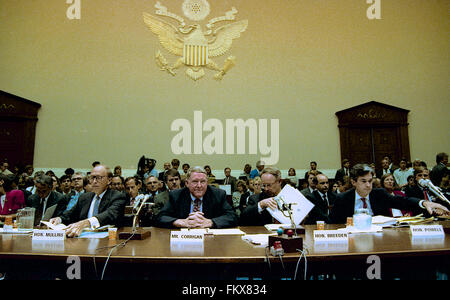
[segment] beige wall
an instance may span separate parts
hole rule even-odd
[[[170,130],[171,122],[181,118],[190,120],[193,127],[194,111],[202,111],[203,119],[218,119],[225,125],[226,119],[279,119],[279,168],[307,168],[310,160],[318,160],[320,169],[338,168],[340,163],[339,138],[335,112],[373,100],[409,110],[411,158],[421,158],[433,166],[436,153],[450,149],[448,113],[449,99],[449,0],[381,0],[382,20],[369,20],[365,14],[369,5],[363,0],[246,0],[210,1],[212,11],[206,20],[222,15],[233,6],[238,9],[237,20],[248,19],[248,28],[225,55],[213,59],[221,66],[228,55],[236,55],[236,66],[219,82],[212,79],[215,71],[207,70],[204,78],[195,83],[184,74],[186,67],[181,67],[175,77],[159,70],[154,61],[155,54],[159,49],[172,65],[177,57],[167,52],[143,22],[142,12],[154,13],[154,0],[81,0],[81,20],[69,20],[66,16],[67,5],[65,0],[0,0],[0,89],[42,104],[37,127],[35,154],[35,166],[39,168],[88,168],[93,160],[99,160],[112,166],[118,164],[126,168],[135,168],[139,157],[144,154],[158,160],[157,169],[165,162],[175,157],[195,165],[211,164],[215,170],[228,166],[240,170],[245,162],[255,163],[260,155],[173,155],[171,140],[177,133]],[[181,8],[182,1],[160,0],[171,11],[184,17]]]

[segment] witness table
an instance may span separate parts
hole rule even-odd
[[[293,278],[301,253],[287,253],[281,258],[271,256],[266,248],[250,244],[237,235],[227,236],[205,236],[204,245],[182,247],[181,244],[170,244],[170,229],[164,229],[151,227],[151,237],[141,241],[132,239],[124,247],[109,248],[124,240],[68,238],[61,242],[33,241],[29,235],[0,234],[0,273],[6,271],[10,278],[25,279],[38,279],[65,278],[75,262],[68,257],[74,257],[80,261],[81,279],[95,279],[100,278],[106,262],[108,263],[103,277],[107,279],[184,279],[188,280],[205,279],[219,279],[254,278],[269,279]],[[378,269],[382,279],[399,278],[419,278],[432,279],[437,269],[445,272],[449,271],[450,239],[447,233],[443,239],[426,238],[418,240],[412,239],[408,228],[385,228],[382,233],[372,233],[350,234],[348,243],[314,243],[313,236],[314,226],[305,226],[306,232],[302,237],[307,261],[307,278],[313,278],[325,274],[339,278],[367,278],[367,273],[374,261],[367,258],[375,256],[379,263]],[[240,227],[246,234],[265,234],[270,233],[263,227]],[[303,258],[298,265],[297,279],[303,278],[305,261]],[[344,225],[326,225],[326,229],[336,229]]]

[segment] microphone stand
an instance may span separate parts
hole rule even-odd
[[[134,216],[131,231],[125,228],[124,230],[119,233],[119,239],[120,239],[143,240],[151,235],[151,231],[147,229],[141,228],[136,228],[137,226],[137,221],[139,217],[139,215],[144,205],[149,198],[148,194],[142,200],[137,211],[134,208],[132,212]]]
[[[421,179],[420,181],[419,179],[419,184],[423,187],[429,188],[427,189],[432,192],[433,192],[433,194],[443,201],[449,204],[450,204],[450,202],[445,196],[438,188],[433,185],[429,184],[430,182],[423,179]]]

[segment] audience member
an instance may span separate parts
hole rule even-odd
[[[159,173],[158,178],[158,180],[163,182],[164,181],[165,173],[171,168],[171,164],[169,162],[165,162],[163,166],[164,170],[163,171]]]
[[[317,182],[316,175],[320,174],[319,173],[317,170],[314,170],[307,172],[308,176],[307,177],[308,187],[300,191],[304,196],[308,196],[311,198],[313,197],[313,193],[316,188]]]
[[[5,161],[0,164],[0,174],[9,175],[14,174],[8,169],[9,167],[9,166],[8,162]]]
[[[315,205],[315,208],[310,212],[305,220],[305,224],[316,224],[317,221],[325,221],[326,223],[330,223],[329,216],[331,210],[334,204],[336,198],[336,194],[329,190],[329,180],[327,176],[323,174],[317,174],[316,177],[317,182],[316,187],[312,194],[314,196],[308,199]]]
[[[150,196],[149,202],[153,202],[155,197],[159,192],[160,184],[160,182],[157,177],[156,177],[152,175],[145,179],[146,194]]]
[[[71,175],[70,175],[64,174],[66,175],[61,176],[60,181],[60,190],[63,195],[67,195],[69,198],[76,193],[74,192],[76,191],[72,191],[72,182]]]
[[[167,203],[169,200],[169,194],[170,192],[181,188],[181,177],[179,173],[176,169],[170,169],[166,172],[165,176],[164,181],[167,186],[168,189],[165,191],[156,195],[154,199],[154,204],[152,208],[153,217],[155,217]]]
[[[290,181],[296,189],[298,185],[298,179],[296,175],[296,171],[295,168],[290,168],[288,171],[288,177],[287,175],[286,179],[290,180]]]
[[[317,162],[313,161],[311,161],[310,164],[310,170],[306,172],[305,171],[304,179],[307,180],[308,180],[309,174],[312,171],[317,171]]]
[[[399,168],[397,169],[393,172],[393,176],[396,182],[400,188],[402,188],[408,185],[408,181],[407,180],[408,176],[413,175],[413,170],[407,168],[407,162],[408,162],[406,158],[401,158],[399,165]]]
[[[447,167],[448,161],[448,154],[443,152],[442,153],[438,153],[436,156],[436,166],[433,167],[430,173],[430,179],[435,186],[440,186],[443,177],[447,176],[448,173],[449,175],[449,171]]]
[[[343,181],[344,176],[349,176],[350,172],[350,160],[348,159],[343,159],[342,162],[342,168],[337,170],[335,176],[334,180],[336,181],[339,180]]]
[[[28,198],[27,207],[33,207],[36,209],[35,214],[35,220],[34,224],[35,226],[39,225],[41,220],[47,221],[51,218],[59,216],[64,210],[68,203],[68,199],[60,193],[54,190],[53,191],[54,182],[51,176],[45,175],[41,175],[36,178],[35,183],[36,189],[36,193],[32,195]],[[56,206],[53,213],[51,216],[46,216],[46,210],[54,206],[55,204]]]
[[[110,189],[116,190],[120,192],[126,191],[125,190],[125,182],[123,177],[117,174],[113,176],[111,179]]]
[[[14,218],[17,211],[25,206],[25,201],[24,194],[21,190],[17,190],[13,189],[14,174],[6,175],[3,172],[0,176],[0,220],[4,220],[5,215],[12,215]]]
[[[250,164],[245,164],[243,171],[243,173],[241,173],[239,177],[243,179],[243,177],[246,177],[247,182],[249,181],[251,177],[250,176],[252,169],[250,168],[252,168]]]
[[[383,175],[381,179],[380,178],[381,187],[385,189],[390,195],[396,196],[400,196],[405,197],[405,195],[400,189],[393,175],[388,173],[388,174]],[[412,216],[412,212],[408,211],[402,211],[398,209],[392,208],[391,209],[391,216],[393,217]],[[398,168],[396,171],[399,170]]]
[[[120,165],[114,167],[113,176],[120,176],[121,178],[122,174],[122,169]]]
[[[234,191],[235,193],[237,180],[235,177],[231,176],[231,168],[227,167],[224,170],[225,177],[224,180],[223,184],[226,185],[230,185],[231,187],[231,192],[233,195]]]
[[[232,197],[232,207],[238,216],[240,215],[241,198],[247,191],[247,187],[244,180],[238,180],[236,184],[237,187],[235,192],[233,192]]]
[[[178,169],[180,165],[180,161],[177,159],[172,159],[171,164],[172,168],[178,171]],[[161,180],[164,181],[164,180],[165,179]]]
[[[256,169],[252,170],[250,173],[250,179],[254,179],[256,177],[260,177],[261,173],[265,166],[265,162],[261,161],[257,161],[256,164]]]
[[[215,181],[215,175],[212,174],[211,167],[209,165],[205,165],[207,166],[204,166],[204,170],[206,171],[208,182],[208,184],[213,184]]]

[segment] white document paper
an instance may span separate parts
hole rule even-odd
[[[286,205],[291,204],[291,208],[295,225],[299,225],[314,207],[314,204],[307,199],[298,189],[296,189],[289,185],[286,185],[282,190],[277,197],[281,197]],[[274,210],[270,208],[266,208],[272,216],[274,218],[278,221],[283,224],[291,224],[291,221],[289,217],[288,211],[281,212],[278,208]]]
[[[49,222],[45,221],[41,221],[41,223],[45,225],[49,228],[53,230],[64,230],[68,227],[66,225],[62,224],[55,225]]]

